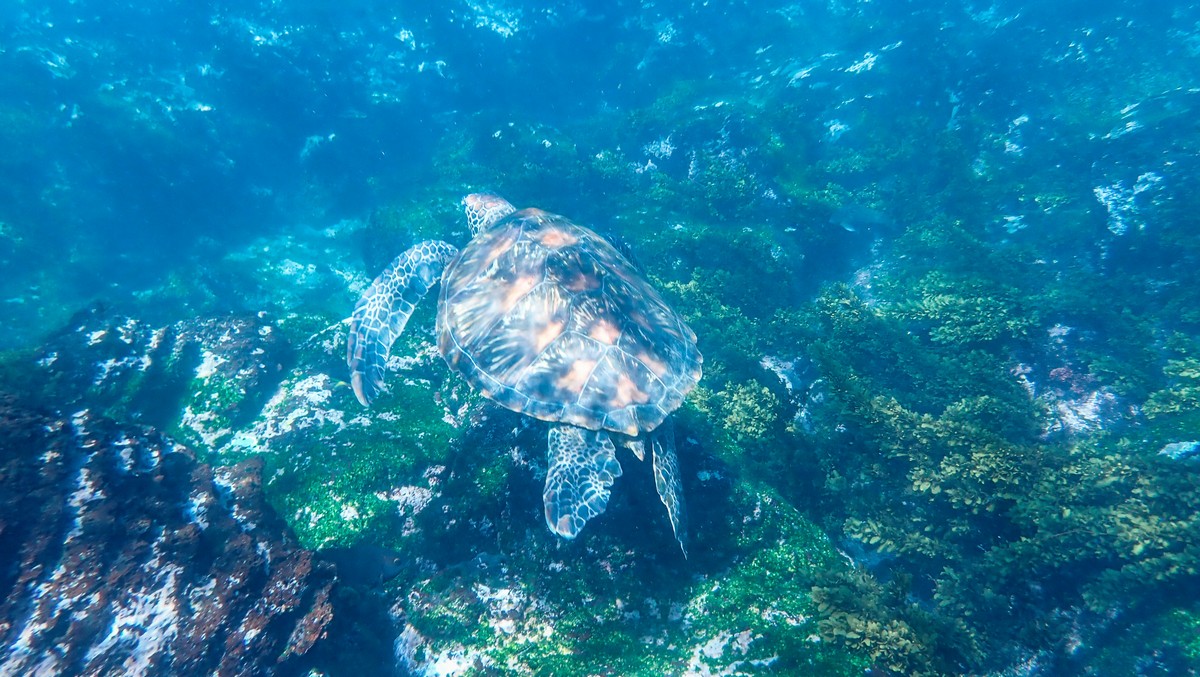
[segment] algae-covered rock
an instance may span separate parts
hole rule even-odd
[[[818,570],[847,566],[822,532],[768,487],[739,480],[731,469],[708,455],[685,427],[677,432],[695,541],[688,560],[672,547],[671,526],[657,499],[649,466],[621,450],[625,472],[606,512],[577,538],[566,542],[546,529],[541,495],[546,469],[546,425],[479,399],[447,370],[431,341],[432,317],[418,313],[392,354],[387,387],[370,410],[362,408],[342,380],[345,325],[336,322],[297,342],[296,368],[284,374],[280,386],[255,419],[236,432],[215,456],[227,460],[262,454],[268,469],[266,489],[306,546],[332,548],[385,547],[405,560],[401,572],[370,597],[390,609],[390,625],[337,626],[313,664],[335,666],[348,659],[356,640],[342,632],[368,633],[372,643],[394,643],[397,665],[414,674],[472,674],[484,669],[504,674],[721,674],[782,674],[810,668],[829,674],[859,674],[863,660],[822,640],[808,594]]]
[[[91,407],[116,418],[151,424],[172,430],[201,449],[212,449],[227,439],[235,429],[254,417],[274,390],[290,357],[289,347],[272,323],[254,314],[183,321],[164,326],[154,326],[139,319],[109,313],[99,305],[76,315],[69,324],[45,342],[36,355],[38,370],[34,372],[42,384],[37,394],[51,406],[67,410],[77,407]]]
[[[401,548],[418,529],[412,521],[439,492],[439,483],[446,470],[449,443],[470,391],[448,377],[428,336],[416,330],[405,341],[412,354],[393,357],[391,384],[374,410],[366,410],[358,403],[344,377],[345,325],[337,322],[318,331],[298,345],[297,367],[283,374],[279,386],[255,417],[230,437],[215,453],[228,462],[250,455],[265,455],[268,472],[268,485],[274,502],[288,518],[303,543],[311,547],[350,546],[363,539]]]
[[[822,641],[809,591],[818,570],[846,565],[821,531],[770,494],[760,494],[748,484],[734,486],[711,470],[688,486],[700,500],[724,496],[726,514],[718,515],[715,507],[702,511],[702,522],[715,540],[696,542],[711,547],[686,563],[642,534],[630,543],[631,532],[600,523],[587,545],[562,548],[544,538],[511,541],[512,525],[498,525],[502,543],[521,544],[518,548],[487,549],[472,559],[418,581],[407,598],[399,598],[392,611],[400,631],[395,647],[399,664],[415,674],[473,674],[473,670],[492,670],[507,674],[800,674],[857,675],[867,666],[863,659]],[[647,506],[613,505],[614,517],[629,518],[627,511]]]
[[[333,612],[329,598],[334,573],[298,546],[280,519],[267,507],[262,494],[261,463],[253,462],[216,470],[198,463],[190,451],[151,429],[115,423],[84,410],[65,420],[21,405],[8,397],[0,400],[0,587],[0,672],[7,674],[269,674],[292,665],[321,638]]]

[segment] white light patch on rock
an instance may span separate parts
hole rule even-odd
[[[347,425],[344,411],[325,407],[332,396],[333,382],[327,374],[316,374],[292,383],[285,382],[265,405],[260,416],[251,428],[236,432],[228,444],[228,449],[242,451],[273,451],[272,442],[275,438],[305,429],[321,427],[327,424],[335,426],[337,431],[343,430]]]
[[[520,590],[513,587],[491,588],[481,583],[474,583],[473,589],[479,599],[488,606],[488,623],[495,630],[508,635],[515,634],[517,627],[514,618],[528,606],[528,596]]]
[[[1181,460],[1195,457],[1200,454],[1200,441],[1186,441],[1166,444],[1160,449],[1158,453],[1173,460]]]
[[[1045,432],[1046,435],[1061,432],[1073,435],[1098,431],[1104,428],[1114,419],[1120,416],[1121,405],[1118,396],[1106,388],[1101,388],[1080,398],[1072,399],[1061,399],[1052,403],[1053,422],[1049,423]]]
[[[232,433],[231,429],[212,427],[212,423],[218,420],[217,413],[210,411],[195,412],[189,405],[184,411],[180,422],[182,426],[193,430],[206,446],[213,447],[217,441]]]
[[[722,631],[703,644],[694,648],[686,670],[683,674],[689,677],[725,677],[737,674],[745,674],[747,664],[756,667],[766,667],[775,661],[778,657],[748,660],[742,658],[732,659],[729,654],[745,656],[753,642],[760,637],[752,634],[750,629],[735,633]]]
[[[467,0],[465,4],[475,13],[474,19],[476,28],[485,28],[505,38],[509,38],[520,30],[520,11],[500,6],[494,2],[475,0]]]
[[[1151,189],[1162,181],[1162,177],[1152,172],[1147,172],[1138,176],[1133,186],[1128,188],[1122,180],[1107,186],[1097,186],[1093,190],[1095,196],[1108,212],[1108,230],[1118,236],[1125,234],[1131,225],[1140,230],[1144,229],[1146,224],[1140,218],[1136,202],[1139,195]]]
[[[102,641],[90,648],[85,659],[88,664],[100,659],[118,647],[123,648],[128,657],[123,666],[127,674],[148,674],[151,667],[147,658],[159,655],[178,633],[180,618],[177,599],[178,587],[177,579],[183,568],[177,565],[164,565],[156,578],[154,587],[148,592],[129,592],[128,597],[114,605],[112,622],[108,636]]]
[[[410,624],[406,623],[394,645],[394,652],[398,663],[412,673],[426,677],[455,677],[468,674],[478,662],[485,667],[492,664],[491,659],[474,650],[459,646],[448,648],[435,652],[431,651],[431,642]]]
[[[397,505],[398,512],[402,515],[416,515],[426,508],[431,501],[434,495],[430,489],[418,486],[402,486],[393,488],[387,492],[378,492],[374,495],[381,500],[393,502]]]
[[[208,380],[216,373],[218,368],[227,361],[225,358],[205,349],[203,352],[203,359],[200,365],[196,368],[195,375],[198,379],[204,380]]]
[[[71,530],[67,534],[65,542],[69,543],[81,535],[83,530],[83,516],[86,511],[85,506],[93,502],[104,499],[106,495],[93,481],[89,467],[85,464],[79,471],[78,478],[75,483],[76,488],[72,493],[68,501],[68,505],[75,510],[75,517],[73,521]]]
[[[874,53],[868,51],[861,60],[844,69],[847,73],[859,73],[873,69],[879,56]]]
[[[844,133],[850,129],[850,126],[836,119],[825,122],[827,136],[830,141],[837,141]]]
[[[142,370],[144,370],[141,357],[127,357],[120,359],[115,359],[111,358],[101,362],[97,362],[95,366],[97,374],[92,384],[98,386],[105,382],[113,372],[118,372],[127,367],[138,367]]]
[[[119,336],[121,341],[128,345],[132,345],[136,337],[136,330],[139,324],[137,320],[133,318],[126,318],[125,322],[118,328]]]
[[[196,525],[203,531],[209,527],[208,512],[209,507],[213,500],[212,495],[206,492],[196,492],[189,497],[189,501],[185,510],[188,520]]]

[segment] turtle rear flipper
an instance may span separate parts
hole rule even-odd
[[[605,511],[610,495],[609,487],[623,473],[615,454],[615,446],[606,432],[586,430],[572,426],[555,426],[550,429],[548,436],[548,453],[549,467],[543,496],[546,520],[551,530],[566,538],[575,538],[587,521]]]
[[[351,383],[357,398],[363,406],[368,406],[382,388],[387,357],[392,345],[402,332],[417,303],[440,278],[445,265],[457,254],[457,249],[448,243],[436,241],[425,241],[414,246],[399,256],[374,281],[357,303],[352,316],[348,340],[347,363],[351,372]]]
[[[651,434],[652,461],[656,487],[660,498],[667,509],[675,537],[679,543],[685,557],[687,557],[687,520],[682,487],[681,474],[675,449],[672,420],[668,419]]]

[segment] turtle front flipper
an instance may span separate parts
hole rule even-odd
[[[674,534],[686,558],[687,554],[687,520],[682,487],[682,480],[675,448],[673,425],[669,417],[651,435],[652,460],[656,487],[661,500],[666,507],[673,529]]]
[[[363,406],[368,406],[382,388],[387,357],[392,345],[402,332],[417,303],[440,278],[446,265],[457,253],[457,249],[448,243],[436,241],[425,241],[414,246],[399,256],[374,281],[357,303],[352,316],[348,340],[347,363],[351,372],[351,383],[357,398]]]
[[[622,473],[622,468],[616,458],[614,445],[606,432],[588,430],[571,426],[555,426],[550,429],[548,436],[548,456],[549,464],[543,496],[546,520],[551,530],[565,538],[574,538],[588,521],[605,511],[610,494],[609,488]]]

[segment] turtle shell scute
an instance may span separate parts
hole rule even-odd
[[[679,405],[700,378],[702,360],[693,331],[625,257],[599,235],[560,216],[536,210],[522,210],[507,217],[469,243],[445,272],[439,305],[438,341],[448,364],[480,392],[505,407],[539,419],[636,436],[654,429]]]

